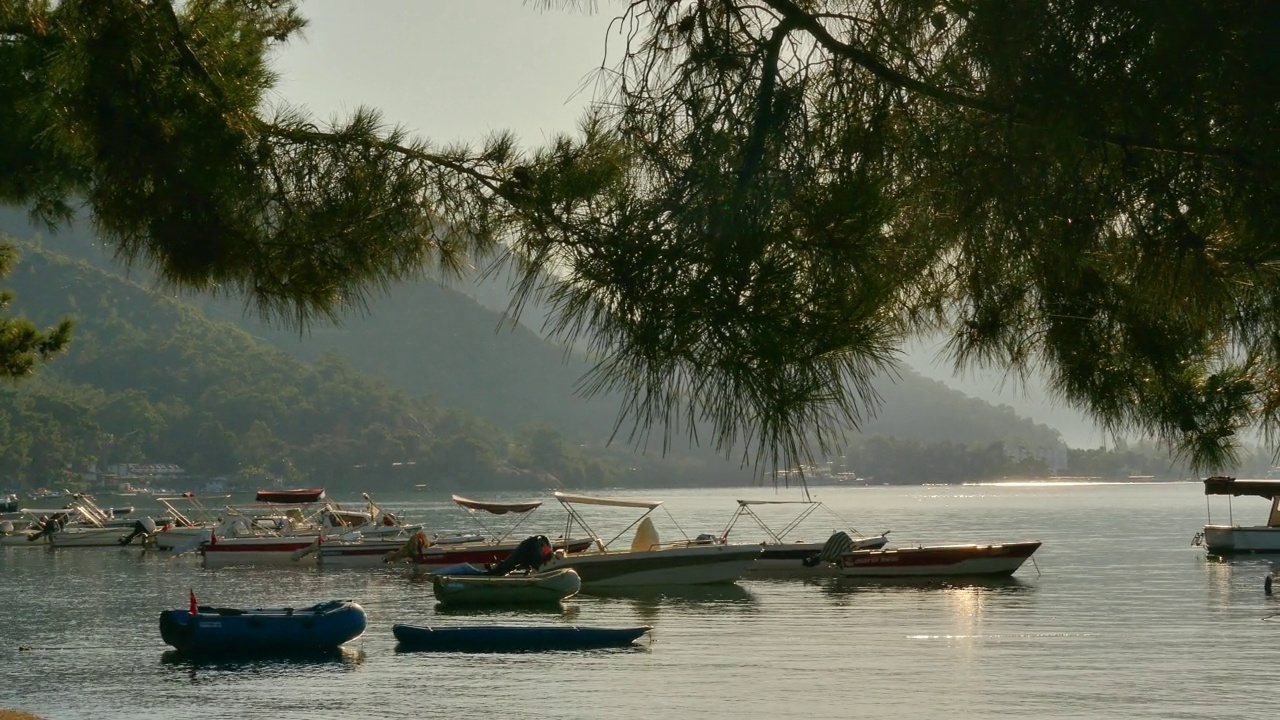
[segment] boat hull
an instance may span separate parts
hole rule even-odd
[[[318,564],[323,567],[340,567],[344,568],[363,567],[383,567],[385,555],[398,549],[404,544],[405,539],[385,540],[371,540],[363,539],[355,542],[323,542],[316,551]]]
[[[1012,575],[1041,546],[1039,541],[984,545],[955,545],[856,551],[842,555],[837,563],[841,576],[851,577],[996,577]]]
[[[544,572],[561,568],[573,568],[580,577],[583,587],[644,587],[721,584],[735,583],[746,574],[750,565],[761,555],[761,545],[705,545],[638,551],[590,552],[553,559],[542,567]]]
[[[331,601],[304,608],[246,609],[200,607],[194,616],[187,610],[172,610],[161,612],[160,631],[163,641],[184,653],[237,654],[255,655],[301,653],[333,649],[361,635],[366,627],[366,614],[359,604],[349,601]]]
[[[314,544],[316,536],[217,539],[202,546],[201,550],[203,567],[214,568],[248,565],[313,565],[315,561],[315,554],[306,556],[301,559],[295,559],[294,555]]]
[[[756,574],[815,575],[822,576],[838,574],[838,566],[828,563],[818,563],[812,566],[806,566],[805,561],[815,557],[823,550],[826,542],[798,542],[785,544],[765,543],[761,554],[749,567],[749,572]],[[855,549],[878,549],[887,544],[888,538],[884,536],[867,537],[853,540]]]
[[[79,547],[119,547],[122,540],[131,533],[131,528],[124,528],[112,527],[108,528],[66,529],[49,534],[49,544],[56,548]]]
[[[653,628],[649,626],[622,628],[601,628],[570,626],[487,626],[425,627],[397,624],[392,629],[401,650],[453,652],[536,652],[566,650],[580,650],[628,646]]]
[[[517,546],[518,542],[505,542],[500,544],[488,543],[434,545],[426,548],[424,552],[413,556],[413,563],[418,574],[430,573],[435,570],[465,563],[479,567],[498,563],[506,559]],[[562,540],[553,541],[553,547],[557,549],[565,549],[567,554],[575,556],[589,549],[593,543],[591,539],[570,540],[567,544]]]
[[[556,603],[577,593],[581,587],[581,579],[573,569],[567,568],[525,576],[449,575],[432,575],[433,594],[441,603],[455,606],[538,604]]]
[[[1280,527],[1256,526],[1251,527],[1214,525],[1206,525],[1203,529],[1203,544],[1209,553],[1217,555],[1246,554],[1280,554]]]

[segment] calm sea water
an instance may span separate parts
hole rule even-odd
[[[1197,483],[1168,484],[943,486],[815,489],[813,494],[865,532],[889,529],[894,544],[1040,539],[1045,545],[1009,582],[985,584],[854,584],[836,581],[755,581],[718,589],[569,599],[561,612],[464,614],[437,610],[428,584],[410,582],[398,570],[201,569],[196,555],[171,558],[125,549],[0,550],[0,706],[36,712],[47,718],[388,718],[906,718],[1274,718],[1273,671],[1279,656],[1280,602],[1262,594],[1267,561],[1210,562],[1190,541],[1206,519],[1206,502]],[[370,614],[368,632],[332,660],[195,663],[170,657],[157,629],[160,610],[185,607],[192,588],[203,603],[250,607],[298,606],[332,598],[356,598]],[[397,653],[391,624],[549,623],[656,627],[652,642],[633,650],[515,655]],[[796,499],[798,490],[746,489],[625,493],[662,500],[688,535],[722,530],[738,498]],[[442,495],[379,499],[436,530],[468,529],[468,518]],[[565,514],[550,501],[518,533],[555,532]],[[596,531],[621,530],[634,516],[601,507],[590,514]],[[1247,524],[1265,520],[1264,501],[1236,500],[1234,519]],[[819,513],[792,539],[823,539],[833,528]],[[763,533],[745,521],[733,531],[738,541],[762,540]],[[661,509],[654,517],[665,539],[679,533]]]

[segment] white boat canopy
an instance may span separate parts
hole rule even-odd
[[[520,503],[500,503],[476,501],[457,495],[451,495],[453,502],[465,508],[472,510],[482,510],[497,515],[502,515],[508,513],[527,513],[543,505],[541,501],[531,501]]]
[[[662,505],[662,501],[639,500],[615,498],[608,498],[564,493],[557,491],[553,495],[562,503],[570,503],[619,507],[642,508],[652,510]]]

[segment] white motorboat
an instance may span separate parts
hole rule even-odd
[[[1212,476],[1204,480],[1204,495],[1209,496],[1228,496],[1228,524],[1214,524],[1211,511],[1206,525],[1196,537],[1195,542],[1203,545],[1210,554],[1219,555],[1280,553],[1280,481],[1270,480],[1237,479],[1228,476]],[[1231,498],[1240,496],[1259,497],[1272,501],[1266,524],[1241,526],[1235,523]]]
[[[746,518],[752,520],[764,531],[766,538],[761,542],[762,552],[749,568],[752,573],[792,575],[826,575],[837,574],[838,570],[832,562],[839,554],[850,550],[879,549],[888,543],[888,530],[873,536],[864,535],[820,501],[810,499],[801,500],[737,500],[738,507],[721,536],[726,541],[739,520]],[[831,536],[822,541],[791,541],[786,538],[820,510],[835,522]],[[769,506],[800,507],[800,511],[776,531],[759,513]],[[834,550],[836,554],[823,558],[824,549],[830,553]]]
[[[391,542],[376,549],[378,559],[389,549],[400,547],[421,525],[405,525],[394,514],[380,511],[365,494],[369,507],[367,511],[349,510],[331,502],[286,504],[270,503],[230,508],[228,517],[199,548],[206,568],[239,565],[312,565],[318,561],[327,540],[337,540],[348,544],[360,542],[360,552],[352,555],[364,555],[370,546],[362,543],[385,540]],[[375,564],[368,558],[361,558],[356,564]]]
[[[400,547],[385,557],[384,562],[408,560],[414,563],[414,576],[429,575],[443,568],[465,564],[481,567],[497,563],[507,558],[521,542],[512,536],[542,505],[542,501],[504,502],[477,501],[453,494],[452,501],[466,512],[481,531],[439,534],[429,537],[421,530]],[[562,538],[548,539],[553,548],[571,554],[583,552],[593,545],[592,539],[584,538],[566,541]],[[348,551],[341,548],[324,547],[322,553],[342,553]],[[504,522],[496,521],[488,516],[508,519]]]
[[[751,563],[760,556],[762,549],[760,544],[728,544],[720,537],[708,535],[666,543],[660,541],[650,515],[663,501],[655,501],[596,497],[555,492],[554,496],[567,510],[565,538],[571,537],[575,524],[588,533],[596,545],[594,549],[572,555],[558,553],[540,569],[545,572],[563,568],[573,568],[578,574],[584,587],[645,587],[734,583],[745,575]],[[591,529],[577,508],[577,504],[644,510],[643,514],[611,540],[605,541]],[[630,546],[624,550],[611,545],[633,528],[637,529]]]

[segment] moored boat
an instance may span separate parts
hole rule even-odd
[[[321,488],[308,489],[268,490],[258,490],[255,496],[256,502],[289,504],[310,503],[322,502],[325,498],[325,490]]]
[[[557,625],[549,626],[469,626],[437,627],[394,624],[392,630],[401,650],[456,652],[534,652],[564,650],[578,650],[629,646],[642,636],[652,630],[651,626],[611,628]]]
[[[750,572],[760,574],[793,575],[834,574],[835,566],[823,556],[824,552],[830,553],[833,546],[843,552],[850,550],[879,549],[888,543],[888,530],[872,536],[864,535],[823,503],[810,498],[803,500],[737,500],[738,507],[721,535],[725,540],[741,518],[750,518],[766,533],[760,556],[748,567]],[[789,541],[787,537],[820,509],[838,524],[838,528],[826,541]],[[774,529],[760,514],[759,509],[770,506],[799,506],[801,511],[779,529]]]
[[[1229,521],[1226,525],[1213,523],[1211,513],[1201,533],[1195,537],[1196,544],[1203,544],[1208,553],[1216,555],[1251,554],[1280,554],[1280,481],[1240,479],[1227,476],[1212,476],[1204,480],[1204,495],[1209,496],[1228,496]],[[1234,523],[1234,514],[1230,498],[1242,496],[1258,497],[1272,501],[1265,525],[1240,526]]]
[[[557,570],[521,575],[492,576],[479,571],[474,574],[437,574],[431,576],[434,595],[440,602],[457,606],[476,605],[503,605],[555,603],[574,595],[581,589],[581,579],[573,569],[565,568]]]
[[[198,606],[193,592],[189,609],[161,612],[159,623],[161,636],[164,642],[183,652],[190,653],[265,655],[330,650],[360,636],[366,628],[366,614],[358,603],[348,600],[333,600],[302,608],[239,609]]]
[[[855,550],[841,555],[836,564],[842,577],[996,577],[1012,575],[1042,544],[1037,541],[994,544],[966,544],[910,547],[870,550]]]
[[[605,498],[556,492],[555,496],[569,513],[564,536],[570,538],[574,524],[589,531],[589,527],[575,506],[579,504],[644,509],[644,514],[611,540],[593,538],[596,549],[572,555],[558,554],[544,565],[544,570],[571,568],[577,572],[584,587],[644,587],[733,583],[745,575],[749,566],[762,553],[760,544],[728,544],[719,538],[709,535],[667,543],[661,542],[649,514],[662,505],[661,501]],[[637,529],[628,549],[610,547],[633,526]]]

